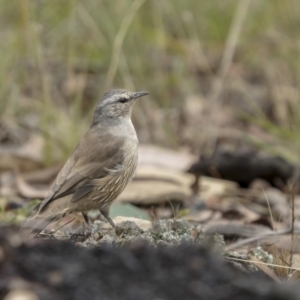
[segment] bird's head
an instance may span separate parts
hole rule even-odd
[[[104,94],[99,101],[96,107],[94,112],[93,123],[99,123],[102,119],[109,118],[130,118],[132,109],[136,99],[137,99],[150,93],[146,92],[130,92],[123,89],[112,89]]]

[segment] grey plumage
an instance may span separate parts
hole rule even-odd
[[[96,106],[91,126],[85,135],[79,143],[66,163],[57,176],[49,191],[48,195],[40,204],[33,213],[25,222],[23,227],[32,228],[33,232],[37,233],[44,229],[50,222],[57,220],[73,212],[81,212],[87,222],[86,213],[90,210],[98,208],[103,215],[111,224],[114,228],[114,224],[109,217],[109,210],[111,204],[124,189],[134,175],[137,164],[138,156],[138,141],[135,130],[131,121],[131,113],[133,105],[136,99],[149,93],[145,92],[132,93],[125,90],[119,90],[111,90],[103,95]]]

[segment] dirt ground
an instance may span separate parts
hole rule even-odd
[[[70,242],[53,240],[35,240],[30,242],[15,229],[11,228],[2,228],[0,232],[0,248],[1,252],[0,271],[0,297],[7,300],[16,299],[34,300],[39,299],[45,300],[56,299],[103,299],[107,300],[120,299],[170,300],[189,299],[238,299],[300,299],[300,287],[292,287],[275,283],[263,273],[246,273],[221,260],[216,255],[211,249],[200,246],[184,243],[179,246],[162,246],[154,247],[140,240],[123,247],[103,245],[91,249],[77,246]]]

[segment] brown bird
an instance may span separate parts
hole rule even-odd
[[[36,234],[43,230],[50,223],[66,216],[74,212],[81,212],[88,225],[87,211],[92,210],[99,209],[101,213],[114,228],[115,225],[109,216],[109,212],[111,204],[124,189],[134,175],[137,166],[138,156],[138,139],[133,125],[131,121],[131,112],[136,99],[150,93],[146,92],[131,92],[121,89],[114,89],[104,94],[99,101],[95,109],[91,126],[85,135],[79,143],[66,163],[57,176],[51,187],[47,197],[41,202],[28,219],[24,222],[23,227],[30,229]]]

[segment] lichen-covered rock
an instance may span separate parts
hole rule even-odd
[[[249,262],[248,263],[249,258],[247,254],[241,254],[235,251],[228,251],[230,252],[225,253],[223,257],[223,258],[236,267],[244,271],[249,272],[254,272],[258,271],[258,269],[253,263]]]
[[[95,221],[92,227],[91,234],[83,243],[83,246],[90,247],[96,247],[104,243],[107,244],[124,245],[130,242],[142,239],[154,246],[161,245],[177,245],[184,242],[195,244],[199,244],[208,243],[214,247],[221,248],[225,245],[222,235],[214,234],[213,236],[207,237],[203,234],[201,226],[195,226],[184,220],[160,220],[153,223],[151,227],[147,230],[143,230],[139,227],[134,222],[128,221],[123,222],[118,225],[115,230],[111,229],[103,229],[104,223],[100,221]]]
[[[272,264],[274,263],[274,259],[273,255],[269,253],[263,249],[259,246],[252,250],[251,252],[255,257],[264,262],[267,264]]]
[[[144,233],[143,237],[153,245],[162,244],[170,244],[175,245],[181,242],[194,242],[192,235],[192,227],[187,221],[169,220],[161,220],[154,223],[150,229]]]

